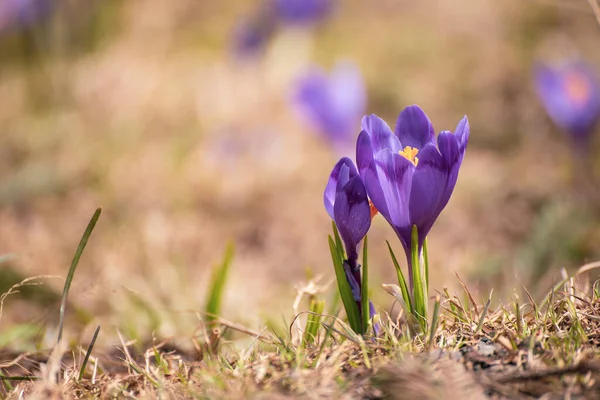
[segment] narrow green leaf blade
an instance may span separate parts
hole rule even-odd
[[[335,242],[336,247],[339,253],[342,260],[346,259],[346,255],[344,249],[337,227],[334,221],[332,221],[332,226],[334,234]]]
[[[308,314],[305,330],[303,343],[305,347],[306,346],[314,343],[317,337],[318,332],[320,325],[321,317],[325,304],[324,300],[312,300],[310,305],[310,309],[311,313]]]
[[[354,299],[351,288],[347,280],[343,265],[343,261],[340,256],[340,252],[336,247],[335,243],[331,236],[329,236],[329,244],[337,282],[338,284],[338,289],[351,327],[356,333],[360,333],[362,324],[360,319],[358,307]]]
[[[421,325],[424,331],[426,330],[427,308],[426,310],[427,305],[424,290],[424,284],[422,275],[419,251],[418,234],[416,225],[413,225],[411,237],[411,245],[412,267],[413,282],[414,312],[415,316]]]
[[[425,281],[426,293],[428,293],[429,283],[429,274],[428,253],[428,249],[427,238],[425,238],[422,253],[423,251],[423,256],[425,272]]]
[[[368,239],[366,235],[364,239],[363,249],[362,282],[361,286],[362,294],[361,300],[362,318],[362,331],[365,335],[368,332],[369,326],[370,317],[368,289]]]
[[[439,319],[440,305],[440,298],[441,297],[437,296],[434,304],[434,308],[431,323],[429,335],[429,339],[427,347],[428,351],[429,350],[433,344],[433,342],[437,328],[438,323]]]
[[[100,329],[100,325],[98,325],[94,333],[91,341],[83,361],[78,378],[78,381],[82,381],[86,367],[97,338],[99,334]]]
[[[213,270],[210,283],[209,291],[206,304],[205,312],[207,320],[211,322],[215,320],[221,314],[221,307],[224,289],[232,262],[234,254],[234,246],[232,242],[229,242],[226,247],[221,264],[216,266]]]
[[[73,278],[76,269],[82,254],[87,244],[89,238],[102,212],[102,208],[100,207],[96,209],[96,210],[86,228],[77,248],[69,270],[66,279],[63,291],[60,309],[57,343],[60,343],[62,337],[67,299],[70,288]]]
[[[411,298],[409,293],[407,284],[403,273],[389,242],[386,240],[387,245],[394,265],[396,270],[397,275],[399,284],[405,304],[410,308],[406,312],[412,314],[413,312],[413,307]]]

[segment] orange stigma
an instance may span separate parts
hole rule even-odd
[[[416,166],[418,165],[419,158],[415,156],[417,155],[419,150],[416,148],[408,146],[406,146],[403,151],[400,151],[399,154],[403,156],[405,158],[410,161]]]
[[[377,209],[371,201],[369,200],[370,211],[371,219],[372,219],[378,214],[378,210]]]
[[[578,106],[583,106],[589,99],[591,94],[590,89],[590,85],[588,80],[586,76],[581,73],[576,71],[566,73],[564,86],[568,99],[574,102]]]

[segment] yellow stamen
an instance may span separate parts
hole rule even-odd
[[[417,155],[419,150],[416,148],[408,146],[406,146],[403,151],[401,151],[398,153],[410,161],[416,166],[418,165],[419,158],[415,156]]]
[[[572,101],[578,106],[583,106],[589,99],[591,95],[590,84],[586,76],[578,72],[574,71],[567,74],[565,80],[565,88],[568,98]]]

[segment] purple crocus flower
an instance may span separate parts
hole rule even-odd
[[[355,127],[365,110],[366,106],[366,89],[360,71],[357,66],[349,62],[338,62],[329,76],[320,68],[315,66],[306,72],[297,82],[294,94],[294,101],[301,114],[335,146],[343,150],[353,141],[355,133]]]
[[[326,210],[335,223],[346,250],[347,259],[344,264],[348,281],[352,289],[355,300],[360,303],[361,295],[360,265],[358,263],[358,246],[367,233],[371,223],[371,214],[369,200],[363,183],[353,162],[345,156],[334,166],[324,192],[324,202]]]
[[[538,63],[534,70],[534,75],[537,92],[549,115],[558,126],[571,134],[576,141],[585,143],[600,115],[600,84],[590,67],[581,60],[571,60],[560,64],[552,65]]]
[[[352,290],[354,299],[357,303],[360,313],[362,296],[360,266],[358,262],[358,246],[369,230],[373,213],[364,185],[353,162],[348,157],[342,157],[334,167],[332,171],[324,193],[324,204],[328,213],[335,223],[345,247],[347,258],[344,262],[344,268],[348,282]],[[370,319],[374,318],[375,310],[373,304],[369,302]],[[376,335],[378,335],[380,328],[376,322],[373,327]]]
[[[466,115],[459,123],[454,133],[445,130],[438,134],[436,146],[435,132],[429,119],[420,107],[414,105],[405,108],[399,115],[394,133],[384,121],[375,115],[365,116],[362,121],[362,130],[357,141],[357,165],[369,197],[374,205],[396,232],[405,250],[408,262],[411,294],[413,290],[411,237],[412,227],[417,226],[419,254],[423,243],[433,224],[449,200],[457,180],[459,169],[463,160],[468,141],[470,127]]]
[[[270,14],[261,14],[254,17],[241,20],[234,31],[233,44],[233,50],[236,55],[244,58],[256,56],[262,54],[273,34],[275,29],[275,25],[274,20]]]
[[[0,34],[8,31],[26,28],[31,26],[36,23],[49,16],[54,6],[53,0],[2,0],[0,3]]]
[[[278,19],[282,21],[285,24],[305,25],[320,21],[327,17],[331,12],[333,8],[333,0],[273,0],[273,6]]]
[[[357,247],[367,233],[371,223],[371,210],[364,184],[353,162],[347,157],[342,157],[334,167],[332,171],[324,193],[324,202],[326,210],[335,223],[345,246],[349,265],[353,270],[352,272],[358,271],[358,254]]]

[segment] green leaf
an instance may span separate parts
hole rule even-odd
[[[433,315],[432,317],[429,335],[429,339],[427,347],[428,351],[430,349],[433,343],[433,342],[439,319],[440,303],[440,298],[441,297],[437,296],[434,305]]]
[[[340,255],[340,252],[331,236],[329,236],[329,245],[335,272],[339,292],[351,327],[354,332],[361,334],[362,321],[361,321],[358,307],[354,299],[351,288],[347,280],[345,271],[343,267],[343,260]]]
[[[342,260],[346,260],[346,255],[344,249],[337,227],[334,221],[332,221],[332,226],[334,234],[335,242],[336,247],[339,253]]]
[[[428,293],[429,283],[429,271],[428,258],[428,254],[427,237],[426,239],[425,237],[422,251],[423,255],[424,264],[425,270],[425,281],[426,293]]]
[[[209,322],[215,321],[221,312],[221,306],[224,289],[227,280],[230,267],[232,263],[234,252],[234,246],[232,242],[227,244],[221,264],[214,268],[212,273],[209,293],[207,299],[205,310],[206,317]]]
[[[150,301],[149,301],[142,295],[130,289],[126,289],[124,293],[125,293],[132,306],[136,308],[136,315],[143,315],[147,316],[150,327],[152,331],[159,329],[162,324],[161,314],[154,308]],[[133,335],[131,336],[137,336],[137,334]]]
[[[314,358],[312,363],[311,368],[315,368],[320,359],[322,353],[329,339],[332,335],[333,331],[333,327],[336,322],[339,311],[333,316],[331,323],[328,325],[323,322],[321,324],[325,330],[325,336],[322,342],[318,352]]]
[[[97,208],[86,228],[77,248],[69,270],[67,276],[64,287],[61,301],[59,321],[57,343],[61,342],[64,323],[65,312],[68,294],[73,278],[76,269],[82,254],[87,244],[89,238],[99,218],[103,208]]]
[[[362,332],[366,334],[368,332],[369,326],[370,316],[368,292],[368,248],[367,250],[368,243],[368,239],[366,235],[364,239],[363,249],[362,282],[361,286],[362,294],[361,300],[362,318]]]
[[[100,326],[98,325],[94,333],[83,361],[78,378],[78,381],[81,381],[84,375],[87,364],[97,338],[100,330]]]
[[[394,265],[396,270],[397,275],[400,289],[401,289],[402,297],[405,303],[409,309],[404,311],[408,314],[413,314],[413,307],[411,298],[409,293],[407,284],[400,266],[394,253],[388,240],[386,240],[387,245]]]
[[[310,305],[310,309],[311,313],[308,314],[305,330],[303,344],[305,347],[310,344],[314,343],[317,336],[320,325],[321,316],[323,312],[325,304],[325,301],[321,300],[312,300]]]
[[[411,254],[412,260],[413,290],[414,306],[413,313],[422,326],[424,332],[426,331],[427,323],[427,302],[421,268],[418,238],[418,233],[416,225],[413,225],[411,237]]]

